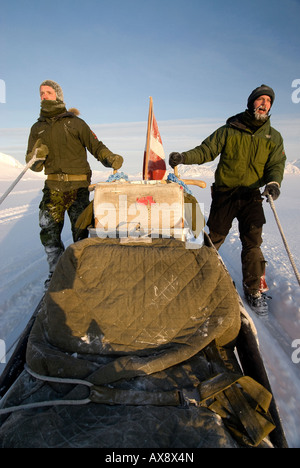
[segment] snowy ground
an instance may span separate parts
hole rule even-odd
[[[0,242],[1,248],[0,277],[0,373],[2,372],[10,350],[13,346],[43,294],[43,285],[47,275],[47,264],[43,249],[39,241],[38,208],[44,181],[43,175],[29,171],[0,206]],[[263,320],[250,313],[257,328],[262,353],[290,447],[300,447],[300,288],[287,254],[270,206],[265,202],[265,211],[267,223],[264,229],[263,252],[268,263],[267,272],[270,299],[270,313],[268,319]],[[296,265],[300,270],[300,171],[295,165],[294,170],[289,170],[285,177],[280,198],[275,203],[277,212]],[[226,265],[242,297],[240,254],[241,249],[236,223],[220,251]],[[0,153],[0,196],[4,193],[23,168],[17,161]],[[199,177],[207,182],[207,189],[192,188],[194,194],[203,205],[207,216],[210,204],[210,185],[212,181],[212,171],[203,170]],[[71,242],[70,227],[67,219],[62,237],[66,246]],[[108,170],[104,173],[95,174],[93,182],[107,179],[112,172]]]

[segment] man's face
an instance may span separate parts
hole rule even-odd
[[[46,85],[40,87],[40,95],[41,101],[44,100],[56,100],[56,94],[53,88],[49,86],[44,86]]]
[[[259,115],[267,115],[271,107],[272,102],[270,97],[266,95],[260,95],[254,102],[254,111]]]

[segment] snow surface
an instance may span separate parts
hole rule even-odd
[[[0,373],[2,372],[10,352],[43,294],[43,287],[48,271],[46,258],[39,239],[38,210],[45,178],[43,173],[35,173],[29,170],[0,206],[0,242],[1,248],[0,279]],[[262,354],[287,438],[290,447],[300,447],[300,287],[286,251],[271,208],[268,203],[264,202],[267,223],[264,228],[264,241],[262,249],[268,263],[267,272],[270,300],[270,311],[268,319],[261,319],[248,309],[257,329]],[[280,197],[275,203],[277,213],[296,266],[300,270],[300,160],[287,163]],[[242,298],[243,297],[241,280],[240,245],[237,227],[235,223],[220,252]],[[181,177],[203,179],[207,184],[207,188],[190,187],[200,203],[204,203],[205,215],[208,215],[210,204],[210,186],[212,182],[215,165],[179,167]],[[0,196],[5,192],[24,167],[13,157],[0,153]],[[66,246],[72,242],[68,218],[67,216],[62,238]],[[111,169],[94,173],[92,182],[104,181],[111,173]],[[140,175],[131,175],[129,179],[142,180]]]

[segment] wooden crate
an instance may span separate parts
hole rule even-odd
[[[98,237],[141,237],[146,236],[154,238],[161,237],[174,237],[184,240],[184,192],[181,186],[175,183],[166,183],[158,181],[143,181],[139,182],[124,182],[100,183],[96,185],[94,199],[95,233]]]

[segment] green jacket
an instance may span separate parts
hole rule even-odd
[[[280,186],[283,176],[286,158],[283,145],[283,140],[279,132],[272,128],[269,119],[258,127],[254,127],[250,125],[249,116],[246,111],[228,119],[226,124],[218,129],[211,135],[203,141],[201,145],[191,150],[184,153],[184,164],[202,164],[213,160],[220,154],[220,159],[215,174],[215,183],[217,187],[233,188],[242,186],[252,188],[259,188],[270,182],[276,181]]]
[[[32,150],[35,143],[40,138],[43,144],[47,145],[49,153],[44,163],[37,163],[32,166],[32,170],[41,172],[44,166],[46,175],[63,173],[70,174],[87,174],[88,178],[87,182],[55,182],[47,181],[47,185],[51,188],[57,188],[57,185],[63,186],[66,190],[71,183],[73,188],[79,186],[88,186],[91,173],[90,165],[87,160],[87,150],[106,167],[111,167],[111,158],[113,154],[97,137],[85,122],[73,113],[65,111],[50,118],[41,115],[36,123],[32,126],[29,137],[26,158],[26,163],[32,158]]]

